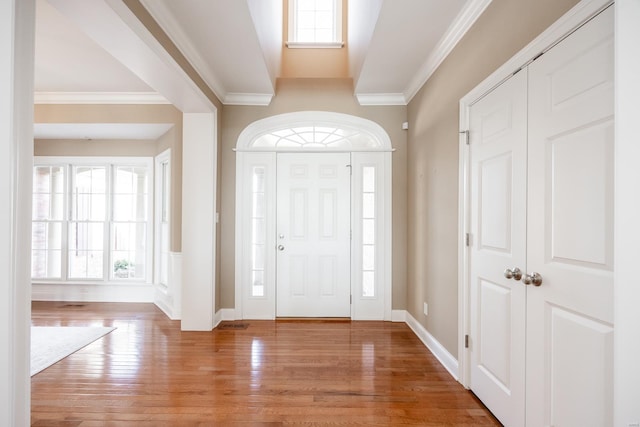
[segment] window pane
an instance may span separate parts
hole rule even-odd
[[[253,222],[252,244],[265,244],[265,236],[266,232],[265,227],[265,219],[254,219]]]
[[[363,204],[362,208],[363,212],[363,218],[375,218],[375,193],[363,193]]]
[[[363,251],[362,255],[363,259],[363,263],[362,270],[375,270],[375,247],[372,245],[363,245]]]
[[[368,244],[372,245],[375,244],[375,219],[364,219],[363,222],[363,237],[362,235],[363,244]]]
[[[375,272],[363,272],[362,297],[375,297]]]
[[[371,193],[371,192],[375,192],[375,167],[363,167],[363,191]]]
[[[262,297],[265,295],[264,288],[264,271],[252,271],[252,296],[257,297]]]
[[[44,220],[49,219],[50,215],[49,208],[50,210],[50,200],[51,196],[47,193],[33,193],[32,212],[32,220]]]
[[[74,167],[74,182],[72,198],[72,219],[85,220],[101,221],[105,219],[106,197],[105,191],[106,171],[106,167]]]
[[[111,258],[113,261],[112,271],[114,278],[118,279],[127,278],[144,278],[146,271],[146,223],[114,223],[112,229],[113,230],[111,243],[112,251]]]
[[[256,270],[263,270],[264,268],[264,245],[254,245],[253,247],[252,268]]]
[[[61,259],[62,237],[62,223],[33,222],[32,227],[32,277],[37,278],[61,278]]]
[[[265,167],[253,167],[253,177],[252,188],[253,192],[265,192]]]

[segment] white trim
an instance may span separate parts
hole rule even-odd
[[[471,105],[539,54],[573,31],[609,4],[612,0],[582,0],[537,37],[468,93],[460,100],[459,121],[459,132],[468,131],[469,121],[469,109]],[[469,387],[469,349],[464,349],[464,336],[470,333],[470,308],[469,303],[470,287],[468,275],[468,250],[463,237],[468,230],[469,202],[468,198],[469,186],[467,177],[469,165],[466,144],[462,134],[459,143],[459,164],[458,225],[459,229],[458,254],[458,305],[459,309],[458,322],[458,359],[460,363],[460,381],[464,387]]]
[[[260,136],[266,133],[287,128],[315,125],[326,125],[340,127],[348,127],[356,129],[368,134],[380,144],[379,148],[371,148],[362,151],[391,151],[393,150],[390,138],[386,131],[378,124],[370,120],[355,116],[341,113],[322,111],[301,111],[299,112],[287,113],[271,116],[254,122],[249,125],[240,133],[236,146],[236,151],[281,151],[274,148],[257,149],[251,146],[254,140]],[[286,151],[295,151],[288,148]],[[326,152],[332,151],[327,149]]]
[[[458,361],[446,349],[443,345],[424,328],[409,312],[405,312],[406,319],[406,323],[409,327],[438,360],[447,371],[451,374],[454,379],[458,380],[458,374],[459,368]]]
[[[438,43],[404,91],[404,97],[409,103],[417,93],[442,63],[489,5],[492,0],[478,0],[476,1],[467,1],[465,5]]]
[[[221,313],[221,317],[223,321],[232,321],[237,319],[235,309],[231,308],[228,308],[224,309],[220,309],[219,312]]]
[[[640,96],[640,59],[637,42],[640,38],[640,1],[617,1],[615,8],[615,19],[616,25],[614,38],[616,51],[615,64],[615,133],[614,156],[615,167],[614,190],[614,322],[614,353],[613,357],[614,373],[613,383],[614,407],[613,426],[627,426],[640,425],[640,411],[638,387],[640,380],[637,357],[640,352],[640,312],[637,305],[640,300],[640,288],[637,277],[637,268],[640,257],[640,229],[637,224],[640,213],[640,199],[638,195],[638,183],[640,179],[640,169],[636,166],[640,155],[640,146],[638,139],[638,100]]]
[[[338,49],[344,47],[344,42],[322,42],[318,43],[308,42],[301,42],[287,41],[285,45],[289,48],[300,49]]]
[[[215,328],[223,321],[232,321],[237,320],[236,316],[236,312],[235,309],[227,309],[223,308],[218,310],[215,314],[215,318],[214,327]],[[272,320],[274,319],[269,319]]]
[[[408,104],[408,101],[403,93],[356,93],[356,97],[360,105],[367,106],[404,106]]]
[[[153,303],[155,294],[155,286],[151,284],[139,283],[116,284],[112,283],[104,284],[98,284],[84,283],[78,284],[32,283],[32,301],[71,301],[94,302],[118,302],[141,303]]]
[[[233,105],[256,106],[268,106],[271,102],[274,95],[269,93],[227,93],[222,102],[226,105]]]
[[[222,310],[217,310],[219,311],[215,312],[213,322],[213,328],[211,329],[215,329],[220,323],[223,320],[222,315]]]
[[[158,284],[162,287],[166,286],[168,288],[169,283],[164,284],[160,283],[161,259],[161,238],[162,208],[163,196],[161,192],[163,187],[162,176],[162,165],[166,162],[169,187],[166,196],[169,201],[169,207],[171,204],[171,150],[170,148],[157,155],[154,159],[154,185],[153,189],[154,197],[154,222],[153,226],[154,238],[153,250],[154,264],[154,274],[153,279],[154,283]],[[170,230],[171,226],[171,215],[170,208],[167,217]],[[170,240],[171,233],[169,229],[169,239]],[[169,281],[169,277],[167,277],[167,282]]]
[[[173,303],[170,297],[168,296],[167,289],[156,284],[154,290],[155,288],[154,298],[153,302],[169,319],[174,320],[180,320],[175,317],[173,311]]]
[[[154,92],[34,92],[34,104],[171,104],[168,100],[158,93]]]
[[[160,1],[140,0],[145,8],[159,25],[163,28],[164,32],[189,62],[196,72],[203,78],[219,100],[225,99],[228,95],[223,85],[218,79],[195,47],[196,46],[185,33],[180,25],[164,3]]]

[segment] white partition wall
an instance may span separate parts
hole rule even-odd
[[[30,376],[29,372],[30,308],[31,288],[30,284],[31,198],[24,196],[31,194],[31,181],[33,154],[33,78],[35,6],[34,0],[9,0],[0,2],[0,201],[0,304],[0,392],[0,426],[28,426],[30,417]]]
[[[182,211],[182,281],[181,303],[182,330],[212,330],[214,326],[215,302],[215,289],[216,195],[216,168],[217,162],[216,113],[191,113],[183,115],[183,164],[189,166],[183,168]]]

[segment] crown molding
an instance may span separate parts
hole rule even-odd
[[[466,33],[489,5],[492,0],[469,0],[465,5],[438,43],[404,91],[404,96],[407,102],[410,102],[417,93],[451,52]]]
[[[407,100],[404,94],[400,93],[356,93],[356,97],[360,105],[367,106],[388,106],[407,105]]]
[[[273,98],[273,94],[249,93],[228,93],[222,101],[226,105],[235,105],[258,106],[268,106]]]
[[[163,2],[146,0],[140,0],[143,5],[162,29],[199,75],[219,99],[222,100],[228,95],[220,81],[215,76],[206,62],[193,46],[194,45]]]
[[[168,100],[161,95],[155,92],[34,92],[34,104],[171,104]]]

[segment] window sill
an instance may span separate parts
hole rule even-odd
[[[323,42],[319,43],[309,42],[301,42],[287,41],[285,45],[289,48],[302,48],[309,49],[307,48],[315,49],[319,48],[326,49],[339,49],[344,47],[344,42]]]

